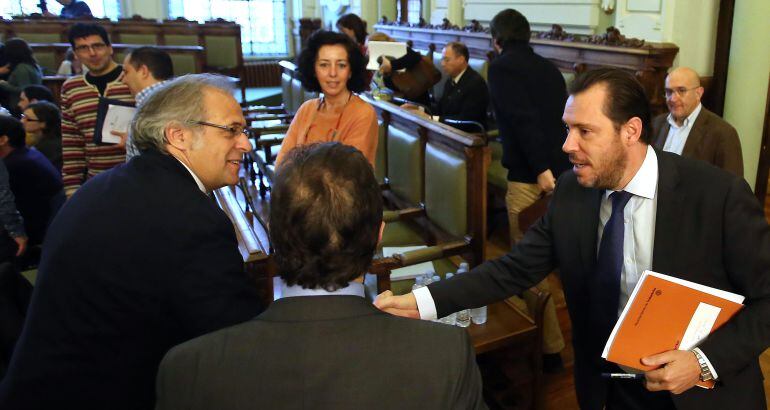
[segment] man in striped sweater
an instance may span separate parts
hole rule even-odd
[[[133,98],[128,86],[122,82],[122,67],[113,60],[113,51],[106,30],[99,25],[78,23],[72,26],[69,33],[69,40],[77,57],[89,70],[87,74],[70,78],[62,85],[61,103],[62,119],[63,181],[66,194],[69,198],[86,180],[125,161],[125,148],[119,145],[95,144],[93,138],[99,97],[133,102]]]

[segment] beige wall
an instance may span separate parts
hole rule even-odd
[[[764,115],[767,104],[768,78],[770,74],[770,26],[767,21],[770,14],[770,3],[766,0],[736,0],[733,31],[731,46],[724,116],[737,130],[741,140],[744,160],[744,174],[751,187],[754,189],[764,121]]]

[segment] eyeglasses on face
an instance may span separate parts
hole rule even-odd
[[[80,53],[89,52],[87,51],[91,50],[95,52],[99,52],[103,51],[107,48],[107,44],[103,43],[93,43],[95,44],[87,45],[81,45],[74,47],[74,51]]]
[[[231,137],[238,137],[241,133],[248,138],[248,130],[243,126],[239,124],[233,125],[224,125],[216,124],[203,121],[191,120],[187,122],[190,124],[212,127],[224,130],[230,132]]]
[[[680,88],[669,89],[671,88],[665,88],[664,90],[664,94],[666,98],[670,98],[675,94],[679,97],[683,97],[686,93],[692,90],[699,88],[699,87],[688,88],[682,87],[678,87]]]
[[[41,120],[32,118],[24,114],[21,114],[21,119],[30,122],[44,122],[42,121]]]

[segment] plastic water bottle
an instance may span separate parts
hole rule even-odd
[[[470,309],[464,309],[457,312],[456,315],[456,325],[464,328],[469,326],[471,322],[470,315]],[[468,269],[468,263],[461,263],[459,268],[456,274],[459,275],[465,273],[467,273]]]
[[[456,311],[441,319],[441,322],[450,325],[456,325],[457,315]],[[453,276],[454,275],[450,272],[451,273],[446,273],[445,278],[445,280],[450,280]]]
[[[412,291],[413,290],[420,288],[424,286],[423,281],[424,278],[421,276],[419,276],[415,278],[415,282],[412,287]]]
[[[487,306],[483,306],[479,308],[475,308],[470,310],[470,316],[473,323],[480,325],[486,323],[487,319],[487,314],[488,308]]]

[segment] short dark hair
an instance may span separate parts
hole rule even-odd
[[[36,66],[37,62],[34,57],[32,49],[26,41],[20,38],[16,37],[7,40],[5,44],[5,57],[12,70],[19,64],[25,63]]]
[[[36,84],[32,84],[34,85],[29,85],[23,88],[22,92],[23,91],[27,99],[31,100],[46,101],[53,102],[54,98],[52,93],[48,87],[42,85]]]
[[[606,94],[602,109],[603,113],[612,121],[617,132],[628,120],[634,117],[640,118],[642,125],[641,141],[647,144],[651,144],[651,116],[649,102],[643,87],[633,74],[618,68],[599,68],[579,74],[571,83],[569,87],[569,95],[576,95],[596,85],[604,85],[606,89]]]
[[[106,45],[111,45],[108,34],[105,28],[98,24],[82,23],[75,23],[70,29],[68,33],[68,39],[72,47],[75,47],[74,39],[89,37],[87,36],[99,35]]]
[[[509,45],[519,43],[528,44],[531,34],[530,25],[526,17],[516,10],[512,9],[505,9],[494,16],[490,23],[490,33],[493,39],[503,48]]]
[[[20,148],[25,146],[25,130],[20,120],[8,115],[0,115],[0,136],[7,136],[9,140],[10,145],[15,148]]]
[[[32,110],[39,120],[45,124],[45,128],[43,129],[43,133],[46,137],[61,140],[61,114],[58,106],[52,102],[46,101],[39,101],[29,105],[27,109]]]
[[[352,30],[355,34],[356,40],[359,44],[364,44],[366,40],[367,35],[366,28],[366,24],[358,15],[351,13],[342,16],[337,20],[336,25],[337,28],[344,28]]]
[[[383,209],[381,190],[368,161],[360,151],[353,147],[335,142],[303,145],[293,149],[276,169],[272,190],[269,223],[271,240],[275,250],[275,260],[282,278],[288,285],[299,285],[305,288],[321,288],[331,291],[342,288],[369,269],[378,241]]]
[[[129,52],[129,62],[134,68],[138,69],[143,65],[147,66],[149,71],[156,80],[163,81],[173,77],[173,63],[169,54],[159,48],[150,46],[145,46],[134,49]]]
[[[311,36],[305,48],[301,52],[298,58],[298,69],[303,87],[310,92],[321,92],[322,90],[315,74],[315,64],[319,50],[322,46],[331,45],[342,45],[347,51],[351,72],[351,77],[346,84],[349,91],[359,93],[365,90],[367,77],[365,71],[364,58],[358,46],[347,36],[343,34],[324,30],[319,30]]]
[[[446,44],[446,47],[450,47],[456,55],[460,55],[464,57],[467,63],[468,60],[469,62],[469,51],[467,47],[464,43],[458,42],[450,42]]]

